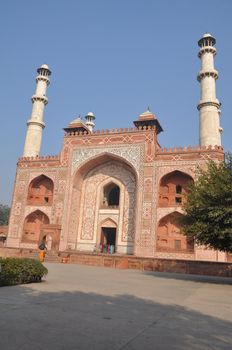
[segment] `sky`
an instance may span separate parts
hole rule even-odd
[[[199,141],[197,105],[200,97],[200,86],[196,79],[197,74],[200,69],[200,61],[197,56],[198,49],[197,42],[205,32],[211,33],[217,40],[216,47],[218,52],[215,61],[215,67],[219,72],[217,83],[217,96],[222,104],[221,125],[224,130],[222,141],[225,151],[232,151],[232,127],[230,102],[232,102],[232,24],[231,20],[232,0],[73,0],[40,0],[39,2],[30,0],[9,0],[0,2],[1,92],[0,96],[1,116],[1,144],[0,203],[11,205],[17,159],[22,156],[26,131],[26,123],[31,114],[32,106],[30,98],[35,92],[36,69],[42,64],[47,63],[52,72],[50,85],[47,91],[49,102],[45,109],[45,127],[43,134],[41,155],[57,155],[61,150],[64,132],[63,128],[79,115],[83,117],[91,110],[96,116],[96,129],[131,127],[140,114],[146,110],[148,106],[158,119],[164,130],[159,136],[159,141],[162,147],[198,145]]]

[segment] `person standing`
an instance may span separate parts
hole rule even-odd
[[[44,262],[46,251],[47,249],[44,241],[42,241],[39,246],[39,258],[40,262]]]

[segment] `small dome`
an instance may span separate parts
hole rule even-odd
[[[91,112],[88,112],[86,116],[85,117],[85,118],[90,117],[93,119],[95,119],[95,115]]]
[[[49,69],[49,68],[47,64],[43,64],[39,67],[41,68],[50,70]]]
[[[154,114],[151,112],[149,108],[146,110],[146,111],[139,115],[139,120],[155,119],[156,118]]]
[[[71,121],[69,125],[77,124],[81,125],[85,125],[85,124],[81,119],[79,116],[78,118],[77,118],[72,121]]]
[[[89,128],[88,127],[80,117],[79,115],[78,117],[69,123],[68,127],[67,127],[63,129],[67,132],[87,132],[87,133],[89,132]]]
[[[203,36],[203,38],[210,37],[212,37],[212,35],[208,33],[205,33]]]
[[[148,115],[154,114],[150,111],[149,107],[146,111],[141,114],[141,115],[145,115],[143,116]]]
[[[92,112],[88,112],[87,115],[87,116],[91,116],[94,117],[94,114]]]
[[[51,75],[51,72],[47,64],[42,64],[37,70],[38,73],[43,75],[47,76]]]

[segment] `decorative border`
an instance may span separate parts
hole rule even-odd
[[[129,145],[131,146],[104,147],[104,149],[103,150],[101,145],[101,147],[87,148],[81,148],[75,149],[73,150],[72,159],[72,174],[80,164],[89,159],[98,155],[107,153],[119,156],[123,158],[133,165],[137,172],[139,172],[141,160],[141,146],[135,146]]]

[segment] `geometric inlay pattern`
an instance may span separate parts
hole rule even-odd
[[[139,173],[140,162],[141,158],[141,147],[139,146],[135,146],[129,145],[131,146],[106,147],[103,151],[102,147],[100,148],[94,147],[96,148],[80,148],[76,149],[73,151],[72,162],[72,174],[78,166],[84,161],[88,160],[88,159],[105,152],[120,156],[130,162]]]

